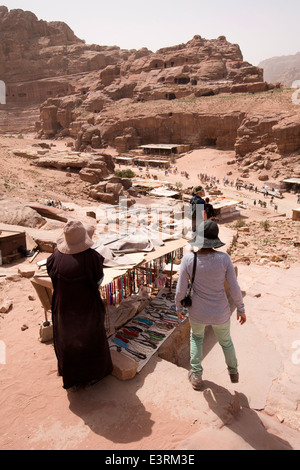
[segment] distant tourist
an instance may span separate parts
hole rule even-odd
[[[205,200],[205,208],[207,216],[207,220],[214,220],[215,216],[215,212],[213,206],[210,202],[210,199],[207,197]]]
[[[193,196],[190,201],[190,212],[192,220],[192,231],[195,232],[198,224],[202,221],[207,220],[207,217],[205,207],[206,207],[204,198],[205,194],[205,189],[201,186],[197,186],[193,191]]]

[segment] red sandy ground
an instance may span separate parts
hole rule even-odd
[[[6,267],[10,275],[6,278],[0,278],[0,297],[12,299],[14,305],[9,312],[0,316],[0,339],[6,348],[5,364],[0,364],[0,448],[4,450],[19,449],[82,449],[125,450],[144,449],[149,450],[194,449],[300,449],[299,420],[299,370],[297,350],[292,348],[300,338],[299,317],[299,280],[300,268],[299,257],[295,253],[289,267],[238,264],[241,287],[247,289],[246,304],[249,322],[241,328],[233,319],[233,332],[240,354],[242,378],[240,384],[234,387],[229,382],[221,356],[217,347],[207,354],[207,375],[203,392],[194,392],[187,380],[188,365],[179,367],[156,356],[148,364],[132,381],[122,382],[111,376],[90,389],[76,394],[68,393],[61,387],[61,378],[57,376],[56,360],[52,344],[42,344],[39,340],[39,326],[43,320],[43,311],[29,280],[18,274],[19,262]],[[28,160],[11,156],[8,150],[32,145],[34,138],[16,139],[1,137],[0,190],[5,195],[19,200],[44,202],[50,198],[76,202],[82,206],[93,205],[85,198],[84,185],[74,174],[66,187],[66,173],[33,167]],[[177,160],[178,175],[165,176],[163,171],[150,171],[172,182],[179,181],[188,186],[198,184],[197,173],[204,172],[222,179],[228,170],[227,161],[233,158],[233,152],[219,152],[212,149],[202,149]],[[276,228],[279,220],[289,228],[291,211],[296,205],[296,196],[290,194],[278,202],[278,215],[270,206],[266,210],[253,206],[254,193],[236,191],[220,186],[226,196],[241,198],[248,208],[241,211],[247,223],[269,219]],[[241,410],[235,411],[236,390],[239,394]],[[179,172],[187,169],[191,176],[188,182]],[[231,167],[233,174],[229,179],[238,177],[237,168]],[[36,261],[45,258],[48,254],[40,253]],[[64,148],[64,142],[57,142],[58,147]],[[284,292],[279,293],[278,285],[284,287]],[[22,264],[28,265],[29,260],[21,260]],[[282,213],[286,213],[287,217],[278,217]],[[258,292],[263,298],[256,297]]]

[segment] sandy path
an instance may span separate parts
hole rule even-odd
[[[290,218],[292,214],[292,209],[299,207],[296,195],[291,193],[284,193],[284,199],[275,199],[278,209],[275,215],[274,206],[270,206],[270,197],[264,197],[262,193],[257,193],[244,189],[236,190],[234,186],[223,184],[223,178],[236,182],[236,178],[240,178],[240,174],[237,168],[237,164],[228,166],[226,162],[235,160],[235,152],[231,151],[219,151],[212,148],[205,148],[196,150],[178,159],[171,169],[173,171],[165,174],[165,170],[152,168],[149,170],[150,176],[155,175],[161,181],[166,181],[176,185],[176,183],[181,183],[183,188],[190,188],[202,184],[197,175],[201,173],[214,177],[220,181],[217,187],[222,191],[224,196],[242,201],[248,206],[246,214],[255,219],[274,216],[285,213]],[[250,178],[243,181],[249,185],[251,183],[259,189],[263,189],[265,184],[272,186],[271,182],[264,183],[259,180],[257,174],[253,172]],[[259,199],[267,202],[267,212],[258,206],[254,207],[254,200],[258,201]],[[137,176],[146,174],[145,168],[141,173],[136,167],[135,170]],[[180,174],[186,171],[189,173],[189,179]],[[174,167],[177,167],[177,173],[173,174]],[[120,168],[124,169],[129,167],[121,165]],[[233,173],[227,176],[228,171]]]

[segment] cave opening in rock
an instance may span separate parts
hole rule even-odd
[[[170,93],[166,94],[166,99],[171,100],[175,100],[176,98],[176,97],[175,93]]]
[[[208,147],[216,147],[217,142],[217,138],[208,138],[204,140],[204,145]]]

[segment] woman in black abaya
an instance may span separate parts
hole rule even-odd
[[[52,281],[54,290],[53,294],[52,307],[54,346],[58,362],[58,370],[63,379],[63,388],[68,389],[95,383],[111,373],[113,368],[104,324],[105,318],[105,309],[99,291],[99,283],[103,277],[103,258],[99,253],[92,249],[93,242],[83,224],[79,221],[72,221],[67,223],[62,234],[57,241],[57,250],[47,259],[47,271]]]

